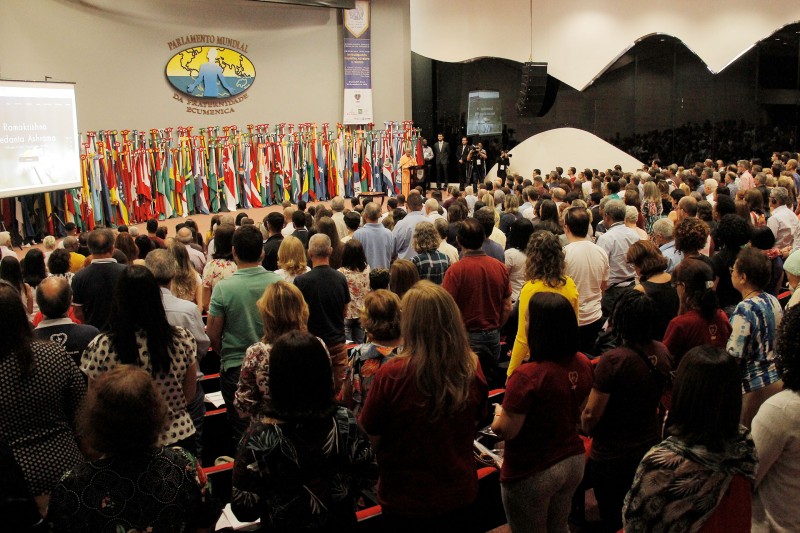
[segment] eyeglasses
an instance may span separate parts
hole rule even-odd
[[[672,280],[671,280],[670,284],[673,288],[677,288],[679,286],[683,286],[684,284],[684,282],[682,282],[678,281],[674,279]]]

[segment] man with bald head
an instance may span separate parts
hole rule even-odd
[[[63,347],[67,354],[78,364],[85,348],[100,332],[95,326],[74,323],[67,315],[72,302],[72,291],[69,281],[62,277],[47,277],[39,285],[36,292],[36,301],[44,318],[34,330],[35,338],[41,340],[49,340]]]
[[[192,247],[194,241],[191,229],[187,227],[183,227],[176,232],[176,240],[185,246],[193,266],[198,273],[202,274],[206,261],[206,257],[204,253]]]

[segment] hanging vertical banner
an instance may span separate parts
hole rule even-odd
[[[343,124],[368,124],[373,122],[371,75],[370,5],[368,0],[356,0],[354,9],[343,10],[344,40],[344,91]]]

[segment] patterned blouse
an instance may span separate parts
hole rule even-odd
[[[213,526],[219,515],[220,504],[212,497],[210,483],[193,456],[181,448],[161,448],[141,453],[109,457],[81,464],[65,474],[52,493],[47,518],[55,531],[66,532],[109,531],[142,533],[183,531]]]
[[[372,343],[356,346],[351,352],[345,372],[345,384],[342,389],[344,395],[349,396],[342,399],[346,405],[353,404],[352,411],[358,415],[366,400],[370,388],[375,375],[382,365],[397,355],[398,347],[390,347],[382,346]]]
[[[355,501],[361,489],[371,488],[377,477],[377,468],[374,453],[367,438],[359,428],[355,416],[344,407],[336,407],[334,412],[324,418],[282,423],[275,423],[259,419],[252,421],[239,446],[233,473],[232,509],[239,520],[250,521],[261,518],[262,527],[270,530],[289,531],[323,528],[332,531],[349,531],[355,529]]]
[[[190,332],[177,326],[175,336],[169,351],[171,361],[169,373],[155,375],[153,379],[167,402],[169,426],[159,435],[158,446],[164,446],[175,443],[194,434],[196,429],[186,408],[187,404],[183,388],[183,382],[188,369],[196,360],[196,341]],[[81,359],[81,370],[92,379],[105,372],[123,364],[115,350],[111,348],[110,334],[104,333],[97,336],[86,348]],[[139,354],[139,366],[152,374],[152,368],[147,347],[147,339],[142,331],[137,331],[136,338]]]
[[[371,267],[367,266],[364,271],[360,272],[342,267],[337,270],[345,275],[347,282],[351,300],[347,305],[346,319],[351,319],[360,318],[360,312],[363,307],[364,296],[370,291],[369,276]]]
[[[441,285],[445,274],[450,265],[448,257],[437,249],[431,252],[424,252],[414,256],[411,260],[417,268],[421,279],[426,279],[434,283]]]
[[[202,284],[205,289],[213,288],[218,282],[231,276],[237,271],[237,266],[234,261],[222,259],[213,259],[207,262],[203,270],[202,279]]]
[[[777,338],[777,327],[782,318],[781,306],[775,297],[764,291],[754,297],[744,300],[737,305],[730,319],[732,330],[727,346],[727,352],[738,360],[742,376],[743,393],[755,391],[778,381],[779,377],[775,362],[775,345]]]
[[[658,219],[663,218],[663,203],[659,201],[658,202],[650,201],[646,201],[641,204],[641,213],[644,219],[644,230],[650,236],[653,232],[653,225]]]

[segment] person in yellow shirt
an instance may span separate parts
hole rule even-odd
[[[399,167],[401,170],[401,182],[402,192],[407,199],[410,191],[411,175],[410,168],[416,165],[416,160],[412,155],[412,151],[410,147],[404,150],[404,152],[399,161]]]
[[[79,246],[79,242],[77,238],[73,236],[68,236],[63,241],[64,249],[70,252],[70,272],[75,273],[83,268],[86,258],[83,254],[76,253]]]
[[[529,241],[526,252],[526,282],[521,289],[519,299],[519,319],[517,332],[507,373],[509,377],[519,365],[529,358],[530,354],[527,335],[529,320],[536,320],[536,317],[529,317],[529,303],[532,296],[540,292],[548,292],[560,294],[569,301],[578,317],[579,313],[579,292],[573,280],[566,274],[565,255],[558,237],[549,231],[542,230],[534,232]]]

